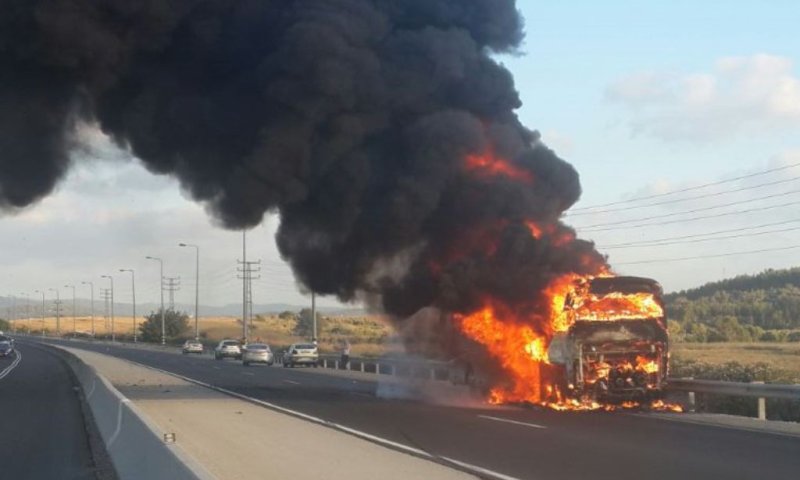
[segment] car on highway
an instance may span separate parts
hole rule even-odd
[[[292,344],[284,353],[282,359],[282,363],[284,367],[293,367],[297,365],[313,366],[317,368],[319,359],[318,349],[316,345],[309,343],[304,343],[300,344]]]
[[[254,363],[263,363],[271,366],[274,362],[274,356],[269,345],[262,343],[251,343],[253,344],[248,344],[242,347],[242,360],[243,366],[248,366]]]
[[[197,353],[202,354],[204,350],[203,344],[201,342],[194,340],[187,340],[182,347],[182,354]]]
[[[214,351],[215,359],[217,360],[221,360],[225,358],[234,358],[241,361],[242,356],[241,343],[237,340],[226,339],[219,342]]]
[[[14,352],[14,347],[12,342],[8,340],[0,340],[0,357],[6,357],[11,356]]]

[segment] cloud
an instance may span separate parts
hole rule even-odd
[[[686,74],[654,71],[636,73],[620,79],[608,86],[605,93],[608,100],[623,106],[630,115],[630,126],[634,134],[651,135],[666,141],[683,141],[704,142],[756,132],[780,132],[800,130],[800,78],[793,71],[793,61],[789,58],[764,54],[743,57],[728,57],[717,60],[711,72]]]

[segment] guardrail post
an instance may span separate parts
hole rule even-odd
[[[375,373],[376,375],[380,374],[380,364],[381,363],[377,362],[375,364]]]
[[[360,364],[360,370],[362,373],[365,372],[365,362],[362,360]]]
[[[434,367],[430,368],[430,374],[429,376],[430,380],[435,381],[436,379],[436,371]]]
[[[339,362],[338,360],[334,360],[334,369],[339,369]]]
[[[323,360],[323,368],[327,368],[326,369],[328,368],[327,362],[327,360],[325,357]]]
[[[758,397],[758,420],[766,420],[766,402],[764,397]],[[752,381],[751,384],[764,384],[764,381]]]

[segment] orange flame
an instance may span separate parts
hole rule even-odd
[[[486,152],[479,155],[475,154],[466,156],[466,166],[468,170],[487,176],[496,176],[501,175],[526,183],[532,183],[534,178],[531,172],[520,167],[503,158],[497,157],[490,149]]]

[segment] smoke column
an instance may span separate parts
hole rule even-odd
[[[141,160],[151,172],[176,176],[184,189],[226,228],[237,229],[257,225],[266,213],[278,213],[282,219],[276,242],[300,282],[309,289],[345,300],[365,299],[399,318],[430,304],[452,311],[469,311],[486,295],[512,305],[527,301],[556,273],[589,271],[604,261],[590,243],[575,239],[570,229],[559,222],[560,215],[580,197],[579,174],[545,146],[513,113],[521,105],[511,74],[490,55],[517,49],[523,37],[523,21],[511,0],[0,0],[0,208],[14,212],[49,194],[68,169],[78,124],[94,124]],[[549,225],[554,236],[533,236],[526,222]],[[491,167],[496,158],[504,168]]]

